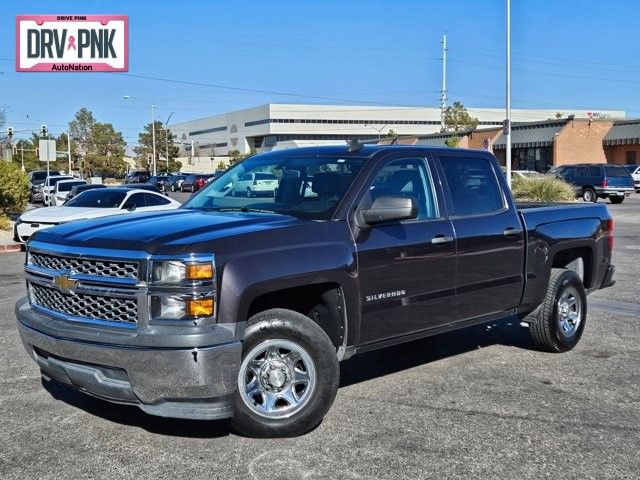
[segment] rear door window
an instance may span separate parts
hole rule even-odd
[[[576,170],[576,176],[579,177],[585,177],[589,175],[588,172],[588,167],[578,167]]]
[[[623,167],[615,166],[606,166],[605,169],[605,173],[607,177],[627,177],[630,175],[628,171]]]
[[[589,170],[589,177],[601,177],[602,173],[601,171],[601,167],[597,166],[598,167],[590,167]]]
[[[154,206],[166,205],[172,202],[164,197],[159,195],[149,194],[145,194],[146,198],[146,202],[147,206],[151,207]]]
[[[441,157],[441,164],[446,177],[453,205],[454,215],[459,216],[464,216],[488,214],[505,209],[504,199],[493,168],[488,159],[479,157]]]

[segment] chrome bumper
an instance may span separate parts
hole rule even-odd
[[[236,340],[220,344],[198,346],[203,343],[190,336],[194,346],[190,348],[146,347],[132,345],[131,338],[119,345],[112,343],[95,343],[102,338],[97,334],[94,341],[69,339],[67,335],[56,336],[53,332],[58,331],[53,324],[66,322],[52,319],[32,309],[25,299],[16,305],[19,332],[23,343],[28,353],[39,366],[44,377],[58,380],[86,393],[112,402],[136,405],[147,413],[167,417],[201,419],[215,419],[228,418],[233,415],[233,401],[242,348],[241,342]],[[207,339],[213,338],[209,332]]]

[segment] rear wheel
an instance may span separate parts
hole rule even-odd
[[[246,193],[247,198],[251,198],[253,195],[253,194],[250,188],[247,188]]]
[[[609,198],[612,204],[620,204],[624,201],[625,197],[623,196],[610,196]]]
[[[235,403],[235,413],[231,424],[237,431],[245,435],[261,437],[285,437],[301,435],[313,429],[320,423],[332,404],[336,394],[339,381],[339,368],[335,349],[326,333],[308,317],[289,310],[273,309],[258,314],[250,319],[245,334],[242,362],[238,376]]]
[[[575,271],[563,269],[552,269],[546,296],[544,301],[534,320],[530,325],[530,330],[535,346],[541,350],[556,353],[568,351],[575,347],[581,338],[586,321],[587,306],[585,289],[580,278]]]
[[[596,193],[594,189],[590,187],[586,187],[583,191],[582,197],[585,202],[597,202],[597,197]]]

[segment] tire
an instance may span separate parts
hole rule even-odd
[[[171,191],[174,192],[176,191],[175,187],[176,186],[172,184],[171,187]]]
[[[246,193],[247,198],[252,198],[253,196],[252,192],[250,188],[247,188]]]
[[[242,362],[238,375],[238,389],[235,396],[235,412],[231,424],[236,431],[246,436],[259,437],[292,437],[307,433],[319,424],[333,403],[339,383],[339,367],[335,348],[326,333],[308,317],[293,311],[281,309],[273,309],[259,313],[249,320],[244,339]],[[292,351],[297,353],[294,369],[290,362]]]
[[[543,303],[534,320],[530,325],[530,330],[534,344],[540,350],[555,353],[565,352],[574,348],[581,338],[586,322],[587,304],[586,293],[581,280],[577,273],[571,270],[561,269],[552,269],[547,292]],[[575,300],[574,306],[567,307],[567,315],[563,315],[561,309],[571,304],[572,300]]]
[[[623,196],[610,196],[609,198],[611,203],[614,204],[620,204],[624,201],[625,197]]]
[[[582,195],[582,199],[586,202],[594,203],[597,202],[598,198],[594,189],[590,187],[586,187],[583,191]]]

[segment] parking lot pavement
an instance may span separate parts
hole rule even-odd
[[[609,205],[616,220],[617,286],[594,294],[583,339],[574,351],[556,355],[532,351],[527,330],[509,322],[499,322],[355,357],[341,366],[341,386],[333,407],[320,427],[302,438],[257,441],[232,434],[224,422],[201,422],[161,419],[144,414],[136,408],[108,404],[52,383],[43,388],[37,368],[24,351],[17,335],[12,304],[24,291],[21,254],[0,255],[0,477],[4,479],[45,478],[134,478],[138,479],[185,478],[263,479],[460,478],[567,478],[571,479],[640,478],[640,327],[640,303],[637,261],[640,244],[640,194],[619,205]]]

